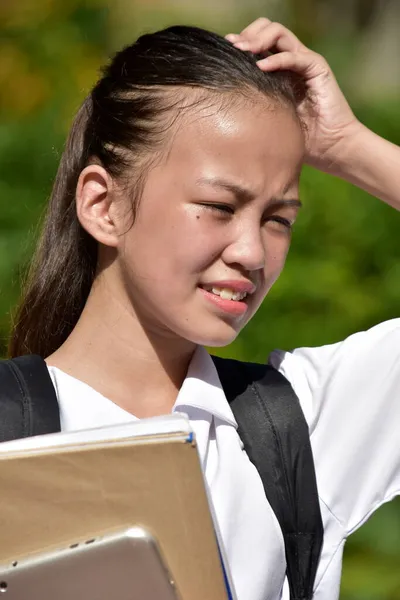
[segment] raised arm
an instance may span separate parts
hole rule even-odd
[[[400,147],[395,145],[376,134],[360,123],[358,129],[351,135],[343,139],[338,150],[340,155],[334,168],[328,171],[337,176],[350,182],[394,207],[400,211]]]
[[[239,34],[227,34],[227,39],[240,49],[259,54],[274,52],[257,63],[263,71],[292,70],[304,77],[308,90],[308,96],[299,107],[299,112],[307,127],[307,147],[306,162],[320,170],[347,180],[394,207],[400,210],[400,148],[374,133],[357,120],[342,92],[329,65],[323,57],[304,46],[292,32],[279,23],[272,22],[265,18],[260,18],[253,22]]]

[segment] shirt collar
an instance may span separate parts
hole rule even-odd
[[[173,409],[173,411],[178,411],[186,406],[194,407],[207,412],[230,424],[237,428],[237,424],[230,406],[227,400],[212,358],[204,348],[200,346],[196,350],[190,363],[187,375],[182,385]]]

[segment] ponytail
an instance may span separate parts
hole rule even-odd
[[[78,178],[88,159],[85,140],[91,116],[91,98],[89,95],[78,112],[69,135],[56,178],[42,232],[28,275],[22,299],[17,311],[9,345],[9,355],[13,357],[31,353],[46,357],[53,353],[66,339],[76,324],[86,302],[94,277],[97,259],[97,246],[95,241],[81,226],[76,215],[75,194]]]

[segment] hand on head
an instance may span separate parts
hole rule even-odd
[[[306,47],[291,31],[279,23],[272,22],[266,18],[259,18],[237,34],[227,34],[226,39],[239,49],[266,56],[256,63],[264,71],[291,70],[303,77],[309,93],[298,107],[298,112],[307,129],[307,145],[306,162],[324,171],[330,172],[340,158],[342,144],[361,126],[356,118],[342,92],[328,63],[322,56]]]

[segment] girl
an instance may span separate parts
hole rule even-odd
[[[299,177],[303,161],[355,183],[394,206],[400,205],[400,149],[367,130],[355,118],[324,59],[303,46],[293,34],[280,25],[260,18],[238,35],[221,37],[196,28],[176,27],[142,37],[117,55],[78,112],[59,168],[40,245],[11,340],[10,355],[35,353],[45,357],[59,401],[62,430],[100,426],[179,410],[189,414],[239,600],[276,600],[281,594],[285,576],[285,559],[281,531],[266,499],[259,476],[241,448],[234,419],[205,346],[221,346],[231,342],[256,311],[283,268],[290,241],[291,228],[301,205],[298,196]],[[343,542],[379,505],[393,497],[400,490],[400,455],[397,438],[400,406],[395,393],[400,382],[398,322],[391,322],[330,347],[273,354],[270,361],[288,377],[298,395],[310,428],[325,534],[324,545],[315,584],[315,600],[338,598]],[[262,59],[271,48],[276,53]]]

